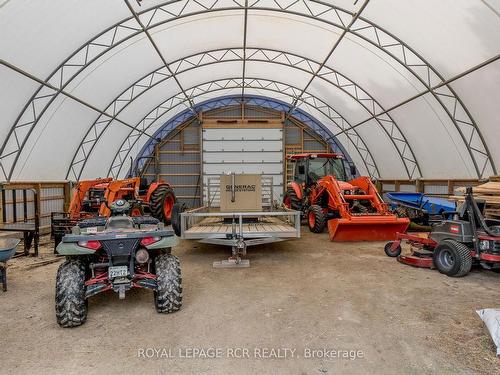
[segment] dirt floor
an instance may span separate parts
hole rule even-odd
[[[316,236],[303,229],[303,239],[250,249],[251,268],[245,269],[212,269],[212,261],[226,257],[227,249],[187,242],[173,251],[181,258],[184,290],[184,304],[182,310],[171,315],[159,315],[154,310],[152,292],[134,289],[122,302],[113,292],[90,299],[88,321],[77,329],[59,329],[54,317],[54,282],[58,262],[33,268],[33,264],[51,258],[49,245],[41,258],[18,258],[11,261],[9,271],[9,291],[0,295],[0,373],[21,374],[128,374],[135,373],[158,374],[487,374],[500,374],[500,360],[494,356],[494,346],[475,309],[500,306],[500,274],[475,269],[469,276],[459,279],[448,278],[435,271],[411,268],[385,256],[380,243],[330,243],[326,234]],[[319,358],[325,349],[330,358]]]

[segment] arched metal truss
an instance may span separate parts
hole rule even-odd
[[[293,108],[293,117],[299,120],[321,136],[330,139],[330,146],[332,141],[330,133],[322,124],[309,114],[305,112],[279,100],[253,95],[246,95],[244,98],[240,95],[233,95],[208,100],[201,103],[196,106],[196,110],[200,112],[207,111],[232,106],[244,104],[264,108],[271,109],[283,112],[288,112]],[[129,174],[137,168],[142,168],[147,160],[143,157],[151,155],[154,151],[155,145],[167,136],[179,126],[193,117],[188,110],[185,110],[169,120],[155,132],[153,137],[144,145],[136,156],[133,167],[129,170]],[[353,163],[347,152],[341,150],[340,152],[344,155],[349,163]]]
[[[101,136],[116,117],[131,103],[150,89],[171,78],[173,74],[180,74],[199,67],[225,62],[244,61],[262,62],[278,64],[297,69],[312,74],[320,67],[320,63],[295,54],[269,49],[247,47],[246,49],[238,48],[219,49],[200,53],[176,60],[169,65],[169,69],[161,67],[139,79],[123,91],[106,107],[105,112],[111,114],[112,118],[102,115],[97,118],[87,132],[76,151],[66,174],[66,178],[74,178],[79,180],[88,158]],[[328,67],[324,67],[328,72],[319,78],[341,90],[362,106],[372,116],[379,112],[386,110],[373,97],[357,84],[344,75]],[[376,121],[393,144],[401,160],[409,179],[421,176],[421,172],[417,161],[408,142],[395,122],[391,118],[390,122]],[[349,123],[341,116],[337,124],[342,132],[350,127]],[[296,102],[304,94],[303,90],[294,98]],[[311,107],[316,99],[311,97]],[[361,138],[356,130],[356,138]],[[337,110],[334,117],[339,118]]]
[[[479,179],[485,172],[491,170],[496,174],[496,169],[486,144],[474,120],[461,100],[449,85],[438,85],[446,81],[433,66],[408,45],[391,33],[376,24],[345,9],[317,0],[256,0],[250,3],[242,0],[215,0],[207,4],[194,0],[179,0],[165,2],[139,12],[138,16],[147,30],[185,17],[229,10],[255,10],[274,11],[313,19],[341,29],[346,34],[353,34],[382,50],[406,68],[426,87],[426,91],[432,94],[443,108],[453,123],[466,146]],[[113,25],[97,35],[72,54],[50,74],[46,81],[56,89],[50,89],[44,85],[40,86],[20,113],[0,150],[0,161],[2,168],[8,170],[5,179],[10,180],[21,152],[32,131],[49,106],[65,87],[89,65],[110,50],[144,31],[133,15]],[[382,111],[380,115],[375,114],[371,117],[388,123],[392,121],[386,112]],[[353,25],[348,27],[353,17],[357,17]],[[317,76],[324,74],[320,69]]]
[[[247,95],[243,97],[240,95],[231,95],[207,100],[198,104],[195,108],[198,112],[202,112],[226,107],[244,104],[262,108],[271,109],[283,112],[288,112],[292,106],[277,99],[272,99],[254,95]],[[153,154],[155,145],[167,136],[179,126],[194,116],[186,109],[169,120],[160,127],[154,134],[150,141],[145,144],[136,156],[135,160],[129,171],[129,174],[137,168],[142,168],[147,160],[143,157]],[[333,150],[342,154],[351,165],[352,161],[348,153],[343,149],[341,145],[334,143],[335,139],[331,137],[331,133],[324,125],[309,114],[299,109],[294,109],[294,113],[292,117],[299,120],[325,139],[328,138]],[[118,167],[117,174],[107,174],[117,177],[121,172],[123,164]],[[127,152],[125,159],[129,156]]]
[[[154,109],[137,124],[136,129],[131,131],[122,143],[111,164],[108,175],[116,176],[120,174],[123,164],[127,161],[129,154],[144,132],[148,131],[160,119],[174,109],[183,104],[185,100],[178,94],[169,98]],[[263,90],[282,94],[294,99],[301,89],[282,83],[269,80],[247,77],[244,86],[240,77],[211,81],[198,85],[186,90],[190,97],[197,97],[218,91],[243,88]],[[334,148],[343,152],[347,157],[349,156],[328,129],[311,116],[296,108],[291,115],[303,122],[325,139],[336,143]],[[376,179],[379,175],[378,169],[370,152],[357,133],[347,134],[349,140],[359,154],[369,174]],[[320,113],[330,118],[335,125],[341,117],[328,105],[317,98],[311,96],[310,100],[315,100],[314,104]],[[179,125],[189,118],[187,114],[182,116],[178,115],[166,123]],[[291,105],[280,102],[279,110],[290,111]],[[267,104],[273,102],[278,103],[278,100],[266,98],[259,103]],[[304,105],[312,105],[303,98]],[[156,134],[150,138],[156,140],[158,136]],[[265,108],[278,108],[268,106]],[[250,95],[250,99],[255,98]],[[248,100],[247,96],[243,100]]]

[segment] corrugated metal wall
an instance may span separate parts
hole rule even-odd
[[[201,205],[201,188],[200,127],[197,120],[192,120],[182,126],[165,138],[157,147],[155,154],[155,160],[147,163],[143,176],[147,178],[150,182],[159,179],[163,179],[173,186],[178,201],[186,203],[190,207],[197,207]]]
[[[256,126],[251,128],[238,128],[238,124],[216,128],[203,128],[203,178],[205,202],[209,199],[206,188],[209,177],[233,172],[237,174],[259,174],[272,178],[273,184],[273,192],[275,199],[280,200],[283,193],[283,130],[279,128],[268,128]]]

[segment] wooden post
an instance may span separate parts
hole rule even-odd
[[[452,180],[448,180],[447,182],[448,188],[448,195],[453,195],[454,185],[453,181]]]
[[[63,185],[63,189],[64,201],[63,209],[66,213],[69,209],[69,208],[71,200],[71,183],[70,181],[66,181]]]
[[[423,193],[424,191],[424,183],[422,179],[417,179],[415,183],[416,185],[416,192],[419,193]]]
[[[37,193],[38,197],[38,198],[36,203],[39,215],[39,221],[43,215],[41,203],[43,196],[42,198],[41,189],[42,185],[41,183],[37,183],[34,187]]]

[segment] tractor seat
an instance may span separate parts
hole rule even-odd
[[[124,216],[111,216],[107,221],[105,229],[133,229],[134,227],[134,222],[130,217]]]

